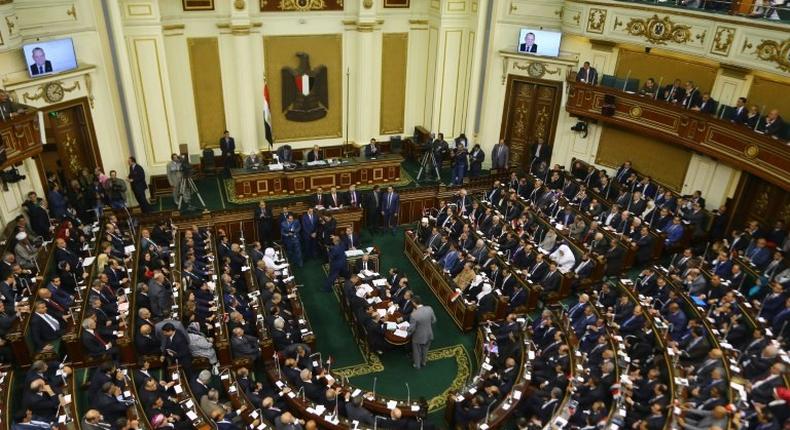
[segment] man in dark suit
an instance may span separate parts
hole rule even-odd
[[[341,244],[340,238],[336,236],[333,236],[332,241],[332,245],[329,252],[329,258],[330,272],[327,278],[324,288],[324,292],[331,292],[337,276],[343,276],[343,278],[349,278],[349,274],[347,269],[345,249],[343,244]]]
[[[327,201],[328,203],[327,197],[325,196],[321,187],[318,187],[315,193],[311,195],[311,202],[313,206],[317,207],[322,206],[320,207],[328,206]]]
[[[46,305],[42,300],[35,304],[34,313],[31,317],[30,324],[30,334],[34,349],[37,353],[46,347],[52,349],[50,344],[61,336],[65,325],[60,319],[48,314]]]
[[[590,85],[596,85],[597,81],[598,74],[596,69],[591,67],[589,61],[585,61],[582,68],[578,71],[576,77],[576,81],[579,82],[586,83]]]
[[[316,255],[318,248],[318,229],[319,223],[318,216],[312,207],[308,207],[307,212],[301,216],[301,226],[302,246],[304,251],[305,257],[310,258]]]
[[[540,283],[543,289],[542,293],[546,294],[559,292],[561,280],[562,276],[557,267],[556,263],[551,262],[548,267],[548,271],[541,280]]]
[[[389,186],[386,193],[383,197],[381,205],[381,213],[384,219],[385,228],[390,229],[394,236],[397,225],[399,206],[399,195],[395,192],[393,187]]]
[[[777,109],[772,109],[769,113],[765,118],[765,119],[762,123],[762,125],[759,129],[765,134],[772,137],[776,138],[780,138],[784,129],[784,123]]]
[[[48,60],[46,60],[46,56],[44,51],[41,47],[37,47],[32,50],[31,55],[34,63],[30,65],[31,76],[36,76],[47,73],[51,73],[53,70],[51,62]]]
[[[682,82],[680,79],[676,79],[673,83],[666,86],[663,91],[662,97],[665,101],[673,103],[677,103],[683,100],[685,96],[685,91],[682,86]]]
[[[519,52],[536,53],[538,46],[535,42],[535,34],[531,32],[527,32],[525,36],[523,42],[519,46]]]
[[[543,139],[539,138],[530,151],[532,156],[532,160],[530,166],[530,170],[535,169],[540,163],[544,163],[548,164],[550,160],[551,152],[551,148],[547,145],[545,143]]]
[[[235,167],[234,163],[235,151],[235,139],[231,137],[228,130],[224,130],[223,136],[220,140],[219,144],[221,152],[221,156],[223,160],[223,171],[228,177],[230,172],[230,168]]]
[[[293,153],[292,149],[290,145],[284,145],[277,149],[276,153],[279,159],[279,163],[289,163],[293,161]]]
[[[0,121],[7,121],[18,114],[23,113],[28,106],[16,103],[12,100],[10,98],[7,92],[3,90],[0,90]]]
[[[167,360],[169,365],[180,365],[184,370],[187,376],[191,378],[193,374],[193,370],[191,362],[192,358],[189,347],[188,341],[185,335],[176,329],[172,323],[165,323],[162,328],[161,351],[162,357]]]
[[[510,151],[509,147],[505,144],[504,139],[500,139],[499,143],[493,146],[491,159],[492,161],[491,169],[507,169],[509,165],[509,155]]]
[[[314,145],[313,149],[307,154],[307,160],[308,162],[312,162],[319,161],[324,159],[318,145]]]
[[[681,100],[681,103],[684,108],[689,109],[699,106],[701,99],[700,91],[699,90],[692,81],[687,81],[685,85],[685,89],[684,96]]]
[[[130,169],[128,179],[131,185],[133,193],[143,213],[148,213],[152,209],[146,197],[145,192],[147,188],[144,169],[140,165],[136,163],[136,159],[133,157],[129,157],[128,162]]]
[[[746,122],[748,111],[748,109],[746,105],[747,101],[747,97],[739,97],[736,102],[736,104],[729,118],[730,122],[737,124],[742,124]]]
[[[698,105],[691,108],[693,110],[701,112],[701,113],[714,114],[716,109],[717,103],[711,97],[709,93],[703,93],[702,97]]]
[[[341,239],[343,245],[346,250],[351,250],[358,249],[360,246],[359,239],[359,235],[355,234],[352,227],[347,227],[344,234]]]
[[[375,138],[371,138],[370,143],[365,146],[364,153],[365,158],[374,158],[380,155],[380,149],[377,144]]]
[[[371,192],[367,194],[365,204],[364,206],[366,210],[366,224],[371,233],[376,233],[378,230],[378,223],[381,212],[382,193],[381,193],[379,185],[374,185],[374,186]]]
[[[352,184],[349,188],[344,197],[345,203],[353,208],[357,208],[361,206],[362,202],[360,193],[356,190],[356,186]]]
[[[621,184],[625,182],[633,172],[631,161],[627,160],[619,167],[616,173],[615,177]]]

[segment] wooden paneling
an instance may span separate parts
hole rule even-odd
[[[384,8],[408,8],[410,5],[410,0],[383,0],[384,4],[383,3]]]
[[[38,115],[34,112],[15,117],[13,121],[0,122],[0,148],[5,149],[7,160],[0,167],[4,169],[25,159],[40,154],[43,148],[39,128]]]
[[[404,128],[406,82],[406,72],[408,48],[408,33],[385,33],[382,37],[382,57],[380,111],[380,135],[403,133]]]
[[[778,109],[781,115],[786,119],[790,113],[790,97],[787,96],[790,94],[790,83],[770,80],[755,76],[750,87],[748,97],[748,104],[757,104],[761,109],[764,105],[766,114],[772,109]]]
[[[214,0],[182,0],[183,11],[197,11],[214,10]]]
[[[189,38],[187,42],[189,51],[189,57],[194,96],[194,102],[196,113],[199,143],[201,148],[213,148],[219,146],[218,140],[226,126],[222,80],[220,65],[218,38]]]
[[[692,152],[686,149],[637,132],[630,131],[608,125],[603,127],[595,163],[614,168],[620,165],[626,160],[630,160],[636,170],[650,176],[658,182],[668,186],[676,191],[681,191],[691,158]]]
[[[533,79],[510,75],[508,79],[508,84],[503,115],[502,127],[500,135],[510,147],[510,164],[523,166],[527,170],[530,162],[529,148],[540,139],[549,145],[553,142],[562,95],[562,83]]]
[[[733,221],[731,228],[743,228],[748,221],[755,220],[759,222],[766,231],[771,230],[776,221],[780,220],[790,225],[790,193],[783,189],[752,175],[746,174],[743,178],[735,197],[737,203],[732,217]]]
[[[630,73],[630,78],[638,78],[641,86],[648,78],[654,78],[657,84],[663,78],[662,85],[670,84],[677,78],[683,81],[690,80],[694,81],[699,87],[702,92],[708,92],[712,89],[717,73],[717,69],[714,65],[650,53],[621,49],[618,55],[617,64],[615,71],[616,76],[624,78]]]
[[[790,189],[790,149],[779,141],[755,132],[748,128],[715,118],[710,115],[683,109],[677,106],[604,87],[594,87],[570,81],[566,109],[569,113],[626,129],[702,153],[736,168],[748,171],[784,189]],[[601,111],[606,95],[615,96],[615,114],[611,116],[602,115]]]

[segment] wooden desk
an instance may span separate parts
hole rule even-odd
[[[366,159],[362,157],[358,157],[343,159],[341,164],[318,166],[304,166],[289,170],[270,171],[266,166],[259,170],[237,169],[232,170],[233,189],[235,197],[241,199],[245,198],[281,195],[309,193],[321,186],[325,191],[334,186],[344,189],[351,185],[383,184],[399,181],[402,158],[399,154],[386,154],[374,159]]]

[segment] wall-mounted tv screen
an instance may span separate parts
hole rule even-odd
[[[517,52],[546,56],[555,57],[559,56],[559,52],[562,33],[555,31],[537,30],[523,27],[520,31],[517,47]]]
[[[68,71],[77,68],[77,62],[72,39],[70,38],[59,39],[29,43],[23,46],[23,53],[30,77],[38,77]]]

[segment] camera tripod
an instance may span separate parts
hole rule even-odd
[[[186,203],[186,209],[187,211],[195,207],[191,205],[192,192],[197,196],[203,208],[205,209],[206,205],[193,180],[191,177],[185,177],[179,182],[178,186],[177,201],[176,201],[179,212],[182,208],[182,204]]]
[[[429,149],[424,153],[420,162],[420,168],[415,179],[415,183],[419,185],[419,181],[422,179],[424,174],[429,175],[435,173],[437,182],[441,179],[440,174],[439,167],[437,163],[434,155],[433,150]]]

